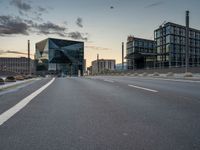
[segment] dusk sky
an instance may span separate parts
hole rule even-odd
[[[128,34],[143,38],[153,39],[153,31],[161,25],[164,21],[168,21],[184,25],[185,23],[185,10],[190,10],[190,26],[194,28],[200,29],[200,0],[165,0],[161,1],[157,0],[0,0],[0,57],[13,56],[21,57],[21,55],[12,54],[6,52],[13,51],[26,52],[28,38],[31,42],[31,53],[34,54],[35,50],[35,43],[49,37],[56,38],[85,41],[85,58],[87,61],[87,66],[89,66],[92,60],[96,59],[97,52],[101,58],[117,59],[117,63],[121,63],[121,42],[126,42]]]

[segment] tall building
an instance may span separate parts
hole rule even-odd
[[[19,74],[29,74],[28,62],[28,58],[22,57],[18,58],[6,57],[1,57],[0,60],[0,71],[7,71]],[[35,73],[35,69],[34,60],[30,59],[30,70],[31,72],[29,73]]]
[[[36,50],[35,54],[36,66],[36,71],[39,73],[47,74],[51,73],[56,74],[62,74],[75,76],[80,75],[78,74],[83,75],[84,69],[84,43],[82,42],[65,40],[50,38],[49,38],[37,43],[36,44]]]
[[[129,36],[127,39],[126,57],[125,57],[127,60],[127,68],[128,70],[141,69],[146,68],[150,68],[154,67],[156,60],[156,53],[155,46],[156,44],[154,40],[150,40],[141,38],[138,38],[133,36]]]
[[[115,70],[115,60],[113,59],[100,59],[98,60],[92,61],[92,74],[100,73],[108,71],[112,71]]]
[[[169,22],[161,26],[157,29],[154,32],[154,36],[157,44],[156,48],[158,56],[157,57],[157,66],[160,67],[181,67],[185,66],[186,52],[186,27],[184,26]],[[200,66],[200,30],[199,30],[191,28],[189,30],[189,56],[188,54],[189,62],[189,66]]]

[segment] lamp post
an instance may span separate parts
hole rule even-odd
[[[190,51],[189,44],[189,11],[186,11],[186,50],[185,55],[186,53],[185,64],[185,70],[186,74],[188,71],[189,63],[188,65],[189,58],[188,54],[189,56],[189,49]]]

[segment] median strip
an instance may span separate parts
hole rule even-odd
[[[159,91],[151,89],[146,88],[133,85],[129,85],[127,86],[131,87],[144,90],[156,93]]]
[[[50,85],[52,84],[55,79],[54,77],[53,79],[39,89],[22,100],[14,106],[9,109],[0,115],[0,125],[2,125],[9,119],[22,109],[34,98],[38,95]]]

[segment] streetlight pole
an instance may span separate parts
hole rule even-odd
[[[28,40],[28,74],[31,74],[30,67],[30,40]]]
[[[186,53],[185,66],[185,70],[186,74],[188,71],[189,63],[188,65],[189,57],[189,49],[190,51],[189,44],[189,11],[186,11],[186,50],[185,55]]]

